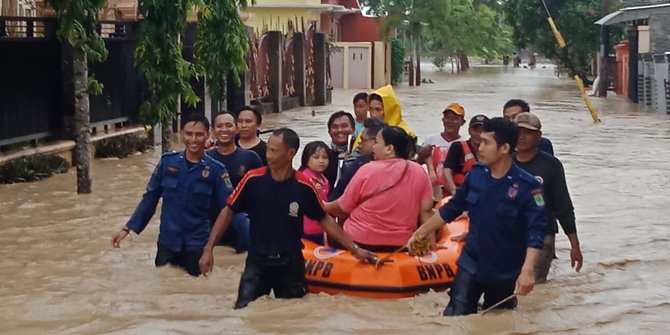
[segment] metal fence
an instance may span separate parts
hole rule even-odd
[[[670,114],[670,88],[667,86],[670,79],[670,51],[664,54],[641,54],[638,58],[638,96],[640,104],[645,104],[657,112]]]
[[[68,139],[72,137],[73,93],[73,77],[70,47],[57,39],[58,20],[53,18],[15,17],[0,16],[0,146],[45,138]],[[105,41],[109,54],[107,60],[102,63],[89,63],[89,73],[104,85],[103,94],[90,97],[91,126],[137,120],[144,86],[134,64],[134,46],[133,36],[137,23],[128,21],[101,21],[98,29]]]

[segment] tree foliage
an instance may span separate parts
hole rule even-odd
[[[531,47],[548,58],[557,60],[563,65],[571,69],[571,75],[583,73],[587,69],[591,55],[599,49],[600,39],[600,27],[593,23],[602,17],[602,0],[572,0],[546,1],[547,6],[559,30],[566,41],[567,47],[563,49],[558,48],[555,38],[547,23],[547,14],[540,0],[506,0],[503,6],[507,16],[509,24],[513,27],[513,36],[516,46],[520,48]],[[613,0],[611,10],[615,10],[622,6],[622,0]],[[616,36],[621,32],[615,31]]]
[[[103,85],[88,75],[88,60],[101,62],[106,58],[108,53],[103,40],[97,31],[98,13],[106,4],[106,0],[49,0],[48,2],[57,13],[59,18],[60,26],[58,30],[58,36],[68,42],[71,47],[72,82],[64,81],[66,92],[72,90],[73,109],[72,118],[72,134],[75,144],[72,158],[76,167],[77,175],[77,194],[83,194],[92,193],[91,158],[90,109],[89,92],[100,94]]]
[[[363,3],[371,8],[371,13],[380,16],[385,16],[384,28],[396,28],[401,33],[407,32],[408,36],[414,41],[421,40],[426,42],[422,48],[450,57],[458,53],[465,55],[479,56],[489,60],[498,58],[513,52],[512,31],[504,17],[501,0],[365,0]]]
[[[246,29],[238,14],[238,7],[246,8],[250,2],[243,0],[233,1],[227,0],[203,0],[203,6],[200,11],[197,28],[197,34],[194,49],[199,73],[205,76],[211,97],[222,97],[222,81],[229,72],[239,85],[239,77],[247,68],[245,57],[249,46]]]
[[[135,56],[138,68],[144,75],[148,83],[150,97],[141,105],[140,112],[141,119],[149,124],[161,123],[166,125],[175,118],[179,95],[188,104],[196,104],[199,100],[189,83],[190,78],[194,77],[197,72],[194,65],[183,58],[182,53],[182,45],[180,41],[180,34],[186,29],[186,21],[189,11],[192,7],[192,0],[141,0],[139,4],[138,13],[143,19],[139,28]]]
[[[106,6],[107,0],[47,0],[47,2],[57,13],[60,25],[57,33],[60,38],[67,41],[72,47],[82,49],[86,55],[87,59],[96,62],[102,62],[107,58],[108,52],[102,38],[98,33],[96,28],[98,21],[98,12]],[[89,76],[88,81],[89,91],[94,94],[101,94],[103,85],[97,81],[94,76]]]
[[[245,0],[174,0],[170,1],[158,0],[144,0],[139,3],[138,13],[144,17],[140,26],[135,54],[138,66],[148,82],[150,95],[141,108],[141,118],[149,124],[161,123],[166,124],[175,118],[179,97],[188,104],[194,105],[200,100],[194,92],[189,82],[192,78],[206,77],[211,97],[221,97],[222,83],[226,74],[230,72],[236,77],[247,68],[245,58],[248,46],[246,30],[237,12],[238,7],[246,7],[249,1]],[[187,25],[187,18],[191,10],[197,10],[198,23],[194,51],[195,62],[192,63],[183,58],[180,37]]]
[[[497,1],[447,0],[444,4],[444,13],[441,24],[432,26],[427,33],[433,50],[440,50],[448,56],[460,51],[467,55],[478,56],[488,60],[498,59],[505,55],[510,54],[513,50],[511,35],[511,28],[507,25]]]
[[[404,71],[404,67],[405,49],[401,42],[396,38],[392,38],[391,41],[391,81],[394,86],[400,83],[402,79],[402,75]]]

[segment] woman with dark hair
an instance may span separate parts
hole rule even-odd
[[[370,118],[378,119],[386,123],[391,126],[396,126],[402,128],[411,138],[416,138],[415,134],[404,119],[402,113],[402,109],[399,101],[391,85],[387,85],[378,89],[368,97],[368,102]],[[358,136],[354,144],[355,149],[360,143],[360,136]]]
[[[249,106],[244,106],[237,112],[237,121],[238,135],[235,142],[236,145],[241,148],[253,151],[261,158],[263,165],[267,165],[267,160],[266,155],[267,145],[259,136],[258,130],[262,123],[262,114],[254,108]]]
[[[326,204],[326,211],[335,216],[348,216],[344,223],[344,231],[361,247],[374,251],[392,251],[403,245],[420,224],[431,217],[433,204],[431,184],[425,170],[418,164],[408,160],[413,148],[413,141],[401,127],[387,126],[377,133],[373,147],[374,161],[360,167],[339,199]]]
[[[322,201],[326,199],[330,190],[330,183],[324,174],[329,164],[329,149],[327,144],[321,141],[315,141],[307,144],[304,149],[301,159],[301,165],[299,169],[303,174],[309,178],[316,190]],[[323,229],[317,221],[304,217],[303,222],[303,237],[318,244],[323,245],[324,238]]]

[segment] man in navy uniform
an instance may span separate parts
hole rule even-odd
[[[155,212],[159,199],[163,198],[158,246],[155,262],[155,266],[172,265],[185,269],[191,276],[198,276],[200,272],[198,262],[208,238],[210,231],[211,210],[219,210],[225,206],[225,201],[232,191],[232,187],[227,170],[223,165],[205,154],[205,143],[209,137],[209,122],[204,116],[197,114],[187,114],[182,117],[181,134],[185,147],[184,152],[173,152],[164,154],[153,172],[142,200],[126,225],[112,237],[112,243],[115,248],[120,248],[120,243],[131,231],[140,234],[147,225]]]
[[[273,132],[267,143],[267,156],[268,166],[249,171],[234,191],[215,223],[200,261],[200,269],[204,275],[212,271],[213,264],[213,250],[216,243],[225,232],[234,214],[240,212],[247,212],[250,219],[250,243],[244,271],[241,277],[235,309],[243,308],[256,299],[273,291],[276,298],[302,298],[306,293],[306,286],[304,262],[302,252],[303,216],[319,222],[328,234],[361,261],[373,261],[377,259],[376,255],[356,245],[324,210],[322,201],[309,178],[292,168],[292,160],[299,147],[299,137],[292,129],[280,128]]]
[[[535,284],[534,267],[544,243],[544,235],[547,223],[541,186],[538,181],[513,163],[512,157],[519,134],[519,128],[512,122],[499,117],[484,121],[481,144],[478,149],[480,163],[476,164],[451,200],[441,208],[437,214],[417,230],[408,243],[411,252],[419,252],[414,249],[415,243],[441,227],[446,222],[451,222],[464,212],[468,211],[470,226],[465,246],[457,263],[459,268],[450,292],[450,301],[444,312],[447,316],[477,313],[478,300],[484,295],[484,310],[513,295],[525,295],[531,292]],[[517,300],[509,299],[499,307],[514,308]]]

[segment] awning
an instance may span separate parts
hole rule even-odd
[[[670,13],[670,2],[665,4],[652,5],[646,6],[628,7],[609,14],[594,23],[598,25],[609,25],[643,19],[648,19],[652,13],[657,14],[663,14]]]

